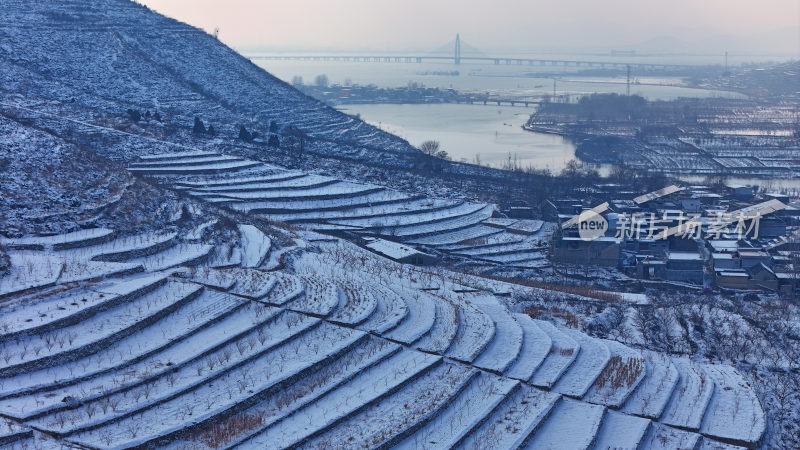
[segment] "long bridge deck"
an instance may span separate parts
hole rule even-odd
[[[253,60],[283,60],[316,61],[362,62],[389,63],[419,63],[428,62],[443,63],[452,62],[457,65],[461,62],[482,64],[507,65],[552,66],[571,67],[602,68],[612,68],[657,69],[662,70],[696,68],[700,66],[692,65],[667,64],[657,63],[634,63],[615,61],[595,61],[556,59],[520,58],[481,56],[461,56],[457,59],[451,56],[368,55],[254,55],[248,57]]]

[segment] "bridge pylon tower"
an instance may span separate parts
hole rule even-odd
[[[455,45],[454,60],[455,65],[460,65],[461,61],[461,48],[460,35],[457,33],[455,41]]]

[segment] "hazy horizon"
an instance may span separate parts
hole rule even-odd
[[[460,33],[463,41],[485,52],[605,52],[615,49],[651,53],[731,54],[778,55],[800,58],[800,0],[769,0],[762,2],[711,0],[700,2],[685,0],[667,2],[610,0],[601,4],[585,0],[524,2],[518,1],[494,2],[490,8],[474,0],[468,0],[456,8],[442,2],[412,0],[396,3],[368,0],[345,0],[330,2],[320,0],[259,2],[251,0],[232,0],[224,4],[210,0],[142,0],[144,4],[159,12],[210,32],[218,27],[221,41],[240,50],[292,51],[375,50],[392,52],[433,50],[453,40],[456,33]]]

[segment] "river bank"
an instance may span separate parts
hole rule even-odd
[[[510,160],[523,168],[547,169],[554,173],[560,172],[575,155],[575,145],[557,135],[529,133],[521,128],[528,119],[532,109],[523,107],[452,104],[384,105],[355,104],[338,106],[340,110],[349,114],[357,114],[371,124],[406,139],[413,145],[418,145],[427,140],[437,140],[453,160],[498,168],[503,168]]]
[[[736,179],[743,184],[776,186],[776,180],[784,180],[780,188],[793,189],[800,187],[800,138],[795,127],[792,105],[758,100],[727,99],[715,98],[699,102],[695,99],[681,99],[670,102],[649,102],[643,98],[609,95],[595,95],[583,99],[579,104],[553,103],[543,104],[522,128],[531,132],[554,134],[577,143],[575,155],[581,160],[593,164],[615,165],[642,173],[661,174],[688,179]]]

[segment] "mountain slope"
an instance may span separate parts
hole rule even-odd
[[[496,201],[509,194],[537,203],[546,197],[553,183],[543,183],[545,177],[520,173],[511,178],[506,171],[428,157],[401,139],[320,103],[282,82],[203,31],[160,15],[129,0],[59,0],[44,2],[2,0],[0,12],[0,112],[13,119],[25,121],[124,165],[143,155],[175,151],[174,145],[232,153],[266,162],[332,174],[345,179],[376,182],[417,193]],[[212,133],[192,133],[195,118],[216,131]],[[241,125],[259,136],[253,141],[239,139]],[[114,129],[128,134],[108,134],[98,129]]]
[[[19,0],[4,0],[0,13],[0,59],[8,69],[1,72],[3,90],[22,94],[27,100],[36,99],[65,103],[99,109],[108,113],[120,112],[128,108],[159,110],[174,117],[199,115],[205,119],[236,123],[268,125],[273,120],[282,125],[292,125],[313,138],[367,148],[374,148],[407,154],[416,152],[406,142],[313,100],[269,74],[204,32],[151,11],[145,7],[126,0],[31,2]]]

